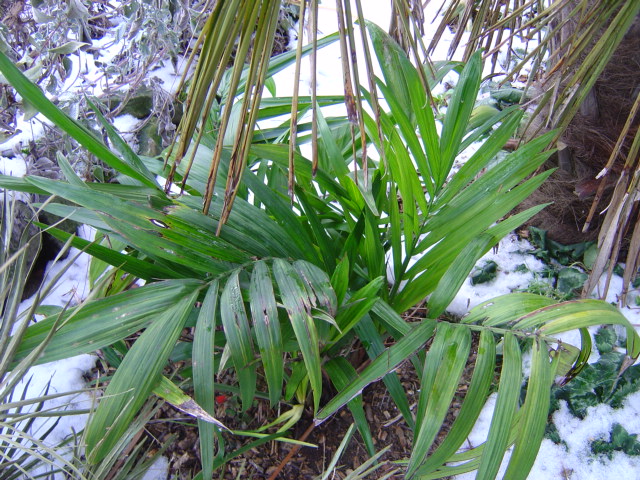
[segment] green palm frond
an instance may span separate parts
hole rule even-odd
[[[582,350],[591,350],[590,341],[573,351],[553,337],[569,330],[579,329],[602,323],[620,324],[628,330],[627,354],[631,360],[640,355],[640,338],[625,318],[611,305],[591,300],[578,300],[554,305],[552,300],[532,294],[511,294],[490,300],[473,309],[460,325],[424,321],[414,327],[410,334],[384,351],[346,388],[340,392],[318,413],[317,419],[322,422],[352,398],[353,394],[397,367],[402,360],[418,352],[428,340],[430,344],[424,363],[420,398],[417,411],[413,453],[408,462],[407,473],[410,478],[434,479],[479,469],[477,478],[495,478],[506,449],[516,444],[508,467],[510,478],[525,478],[532,465],[543,437],[551,390],[555,377],[570,375],[570,368],[578,359]],[[471,331],[480,331],[478,353],[472,378],[459,413],[443,442],[427,456],[455,394],[462,369],[469,355],[469,335]],[[460,452],[491,391],[496,355],[496,338],[501,339],[502,365],[498,389],[498,396],[488,439],[485,443],[466,452]],[[527,394],[522,404],[518,403],[522,378],[522,352],[533,338],[533,354],[532,369],[527,382]],[[455,466],[447,466],[451,462],[462,462]]]

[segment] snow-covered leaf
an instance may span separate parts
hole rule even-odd
[[[577,289],[581,288],[588,277],[587,274],[573,267],[565,267],[558,272],[557,289],[563,293],[570,293]]]
[[[85,42],[75,41],[69,41],[69,42],[49,50],[51,53],[64,55],[73,53],[80,48],[89,44]]]
[[[630,434],[620,423],[615,423],[610,434],[610,440],[596,440],[591,443],[591,451],[597,455],[605,455],[610,461],[613,457],[614,452],[619,451],[631,456],[640,456],[640,443],[637,439],[637,434]]]

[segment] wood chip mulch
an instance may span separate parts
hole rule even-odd
[[[345,407],[321,424],[306,432],[313,423],[312,411],[305,411],[303,417],[290,431],[289,438],[300,439],[307,433],[306,442],[316,445],[316,448],[300,447],[290,459],[285,459],[292,448],[290,444],[274,441],[252,449],[229,461],[222,470],[218,470],[213,477],[219,479],[313,479],[325,472],[346,432],[353,421],[350,411]],[[377,451],[389,445],[390,449],[381,459],[382,466],[367,478],[379,478],[400,467],[400,472],[388,478],[403,478],[403,467],[394,462],[405,460],[411,455],[412,432],[403,420],[383,382],[379,381],[368,386],[362,393],[365,412]],[[158,447],[170,442],[165,454],[170,460],[172,479],[189,480],[200,470],[200,456],[198,434],[194,420],[166,404],[147,428],[147,434]],[[232,429],[255,429],[277,417],[279,413],[270,408],[267,401],[259,400],[247,412],[241,413],[237,397],[229,396],[217,406],[216,417]],[[341,479],[370,458],[358,432],[356,431],[330,479]],[[440,444],[457,415],[470,380],[475,357],[475,347],[471,354],[454,400],[436,442]],[[420,384],[413,365],[408,360],[396,370],[407,396],[411,409],[415,410],[418,401]],[[230,452],[250,442],[249,438],[224,434],[226,452]],[[326,384],[327,400],[332,392],[331,387]]]

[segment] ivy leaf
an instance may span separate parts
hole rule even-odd
[[[614,390],[610,395],[608,403],[614,408],[620,408],[627,396],[639,390],[640,390],[640,365],[635,365],[625,370],[624,372],[616,384]]]
[[[600,328],[595,336],[596,347],[601,355],[598,361],[585,367],[572,382],[554,391],[555,400],[563,400],[567,401],[571,413],[580,418],[585,418],[588,408],[604,402],[614,408],[620,408],[628,395],[640,390],[640,364],[624,369],[625,355],[614,350],[618,340],[617,336],[614,330],[610,328]]]
[[[615,331],[611,328],[600,328],[595,335],[595,341],[596,347],[599,353],[603,354],[611,352],[615,347],[617,343],[617,335]]]
[[[620,277],[623,277],[624,275],[624,268],[619,264],[617,264],[614,266],[613,273],[616,275]]]
[[[476,267],[471,276],[471,284],[474,285],[478,284],[487,283],[495,279],[497,275],[498,267],[497,263],[493,260],[489,260],[484,263],[481,267]]]
[[[581,288],[588,277],[587,274],[573,267],[567,267],[561,269],[558,273],[557,289],[563,293],[571,293],[575,290]]]
[[[548,238],[545,230],[530,226],[529,229],[529,240],[537,249],[532,253],[538,258],[548,264],[552,258],[562,265],[570,265],[576,262],[583,262],[586,253],[595,242],[584,242],[568,245],[564,245]]]
[[[587,249],[584,254],[583,262],[587,269],[591,270],[592,269],[598,254],[598,249],[596,244],[592,243]]]
[[[584,418],[589,407],[596,406],[600,401],[595,391],[599,385],[599,373],[593,365],[587,365],[574,379],[565,386],[555,391],[554,394],[557,399],[562,399],[566,401],[572,414],[580,418]]]
[[[601,454],[606,455],[609,460],[611,460],[615,451],[619,451],[631,456],[636,456],[640,455],[640,443],[637,439],[637,434],[629,434],[624,427],[617,423],[614,423],[610,436],[610,440],[608,442],[604,440],[596,440],[592,442],[591,449],[594,454]]]
[[[566,441],[565,443],[560,436],[559,432],[555,423],[548,423],[545,428],[545,438],[551,440],[554,444],[559,445],[566,445]]]

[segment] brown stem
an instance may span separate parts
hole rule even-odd
[[[267,480],[276,480],[277,477],[282,471],[286,465],[293,457],[298,451],[301,447],[301,445],[294,445],[290,451],[284,459],[280,463]],[[300,442],[304,442],[316,425],[312,421],[309,426],[299,439]]]

